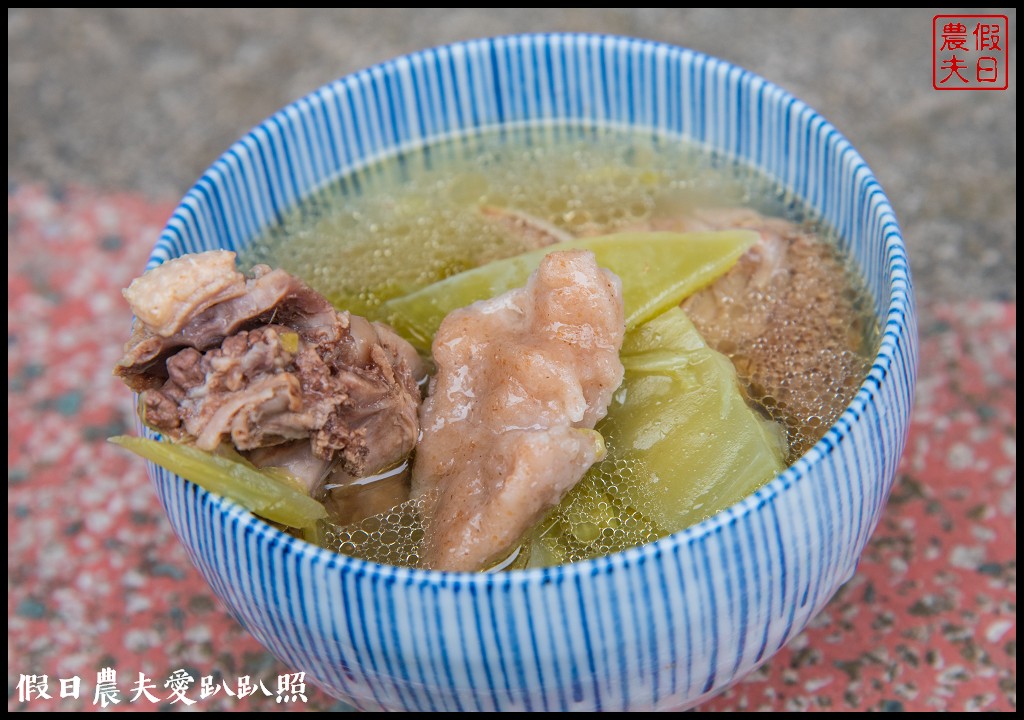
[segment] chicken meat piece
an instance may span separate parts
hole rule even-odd
[[[624,372],[618,355],[624,337],[624,315],[620,279],[599,266],[590,251],[576,250],[549,253],[524,287],[448,314],[433,341],[433,355],[437,370],[420,413],[422,435],[413,466],[412,494],[424,502],[424,536],[419,555],[424,568],[463,571],[483,569],[509,552],[526,531],[554,507],[604,453],[603,441],[593,428],[604,415]]]
[[[348,478],[361,478],[398,464],[412,451],[418,436],[419,384],[426,372],[416,351],[386,326],[334,309],[324,297],[287,272],[257,265],[248,279],[234,268],[234,252],[216,251],[174,259],[134,281],[125,294],[137,318],[136,327],[114,372],[139,393],[144,422],[160,432],[212,451],[227,439],[241,451],[256,451],[251,458],[259,465],[295,466],[311,491],[336,467]]]

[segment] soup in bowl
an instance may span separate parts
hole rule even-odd
[[[804,323],[841,327],[849,345],[812,365],[759,366],[729,328],[750,320],[700,294],[689,294],[683,308],[707,339],[736,365],[748,433],[781,463],[736,494],[691,503],[682,519],[677,492],[648,505],[628,494],[587,506],[587,497],[614,497],[631,460],[614,443],[665,398],[630,385],[630,374],[663,367],[663,355],[638,352],[639,334],[622,346],[627,383],[610,399],[605,457],[574,491],[575,510],[552,514],[495,572],[464,572],[461,565],[419,561],[422,551],[368,549],[349,521],[329,523],[319,546],[266,523],[236,504],[151,464],[158,495],[193,562],[239,621],[275,655],[333,695],[363,709],[438,710],[614,710],[686,708],[719,691],[771,656],[807,624],[851,574],[885,504],[906,436],[916,368],[916,324],[905,250],[890,205],[863,160],[834,127],[797,99],[746,71],[690,50],[634,39],[580,35],[533,35],[472,41],[409,55],[337,81],[280,111],[236,143],[199,180],[170,219],[150,259],[150,268],[190,253],[229,249],[246,261],[283,265],[344,310],[388,320],[430,360],[431,311],[465,306],[466,276],[531,251],[530,244],[578,246],[619,263],[627,332],[656,320],[630,299],[677,259],[671,248],[650,260],[620,248],[623,237],[682,242],[729,227],[753,229],[742,251],[805,258],[838,274],[801,295],[784,292],[779,324],[800,337]],[[716,433],[702,434],[630,441],[669,458],[689,442],[697,458]],[[763,387],[772,377],[787,392],[801,386],[840,401],[825,408]],[[658,487],[675,487],[676,476],[692,471],[676,462],[649,474]],[[766,320],[746,332],[752,348],[774,350]],[[390,533],[423,533],[398,510]],[[828,237],[813,243],[797,225]],[[786,316],[794,297],[807,304]]]

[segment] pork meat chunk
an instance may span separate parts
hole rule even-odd
[[[603,442],[592,428],[604,415],[624,372],[619,355],[625,329],[620,279],[598,266],[590,251],[574,250],[550,253],[522,289],[454,311],[444,320],[433,342],[433,355],[437,370],[420,413],[422,435],[413,467],[412,493],[424,502],[424,536],[421,548],[422,566],[435,569],[468,571],[486,567],[510,551],[525,532],[562,498],[604,454]]]
[[[235,269],[234,253],[217,251],[174,259],[134,281],[125,294],[137,318],[136,327],[114,372],[139,394],[145,422],[161,432],[210,451],[227,439],[239,450],[250,451],[287,445],[287,464],[303,466],[303,480],[312,487],[335,465],[349,477],[359,478],[399,463],[414,448],[418,435],[419,382],[426,372],[416,351],[388,327],[334,309],[319,293],[284,271],[258,265],[248,279]],[[283,453],[254,453],[253,460],[261,464]]]

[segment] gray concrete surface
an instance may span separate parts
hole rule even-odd
[[[233,140],[281,106],[339,76],[405,52],[461,39],[526,31],[585,31],[633,35],[691,47],[742,65],[791,91],[830,119],[864,155],[892,199],[908,240],[920,301],[958,301],[965,298],[1016,300],[1016,10],[971,11],[1008,14],[1010,21],[1010,89],[1004,92],[942,92],[931,89],[931,18],[943,10],[767,10],[745,11],[663,9],[437,10],[87,10],[8,10],[8,183],[44,182],[138,191],[159,199],[176,199]]]

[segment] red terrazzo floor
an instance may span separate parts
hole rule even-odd
[[[8,378],[9,388],[8,505],[9,710],[96,710],[97,674],[113,667],[118,710],[186,709],[167,681],[180,668],[195,680],[184,692],[192,710],[277,710],[278,676],[289,672],[232,620],[189,562],[162,513],[141,461],[104,442],[132,425],[129,392],[109,375],[131,320],[119,292],[139,271],[171,207],[128,194],[104,195],[78,189],[55,192],[41,186],[8,187]],[[709,710],[773,709],[892,710],[1016,709],[1016,304],[988,302],[921,307],[922,360],[915,417],[896,489],[854,577],[805,631],[758,671],[703,707]],[[289,709],[344,709],[309,685],[306,703],[289,704]],[[35,692],[25,701],[23,676],[46,676],[48,699]],[[258,690],[244,699],[226,695],[247,675]],[[80,677],[79,697],[61,697],[61,679]],[[201,699],[202,676],[211,676],[219,691]],[[143,672],[156,702],[135,691]]]

